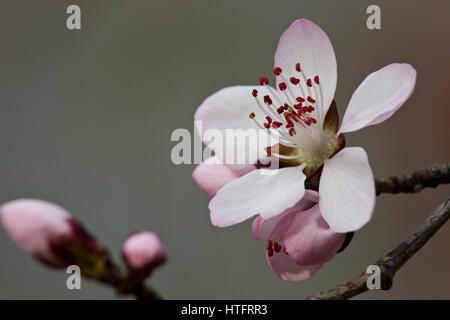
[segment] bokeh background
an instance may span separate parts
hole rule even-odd
[[[283,282],[274,275],[265,262],[265,244],[252,239],[250,221],[227,229],[214,228],[209,221],[208,200],[191,179],[194,166],[171,164],[170,153],[175,143],[170,141],[171,132],[178,127],[193,130],[193,112],[206,97],[221,88],[237,84],[254,84],[261,74],[271,74],[274,52],[280,35],[294,19],[306,16],[325,30],[333,43],[338,63],[338,81],[336,97],[341,117],[353,92],[366,75],[392,62],[408,62],[418,71],[416,90],[404,107],[385,123],[347,135],[347,145],[365,147],[376,176],[396,175],[422,168],[431,163],[444,163],[449,161],[450,50],[449,33],[450,1],[298,1],[187,0],[117,1],[110,0],[82,1],[48,0],[42,1],[2,0],[0,14],[0,202],[23,197],[43,198],[63,205],[88,227],[118,258],[118,252],[127,234],[138,229],[150,229],[163,235],[169,255],[169,263],[153,275],[149,282],[166,298],[193,298],[300,299],[350,279],[409,235],[450,194],[448,185],[413,195],[385,195],[378,197],[373,221],[356,234],[349,248],[326,265],[312,279],[298,283]],[[65,288],[66,273],[49,270],[36,263],[31,256],[15,246],[0,228],[0,299],[107,299],[115,297],[110,289],[84,280],[80,291],[70,291]],[[368,299],[450,298],[450,225],[447,225],[401,269],[390,292],[370,292],[361,297]],[[66,27],[66,7],[75,2],[82,9],[82,31],[69,31]],[[366,29],[366,9],[371,3],[381,6],[382,30]]]

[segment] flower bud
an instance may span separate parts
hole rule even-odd
[[[42,200],[32,199],[20,199],[5,203],[0,208],[1,221],[11,238],[22,248],[33,253],[38,260],[52,267],[66,267],[73,264],[78,265],[82,270],[84,276],[100,279],[105,276],[109,257],[105,249],[86,231],[82,225],[73,219],[68,211],[56,204]]]
[[[52,252],[51,245],[52,239],[63,237],[70,236],[72,232],[69,221],[70,217],[70,213],[63,208],[55,204],[41,200],[29,199],[20,199],[5,203],[0,207],[0,212],[2,223],[9,235],[19,246],[35,255],[41,260],[49,264],[56,266],[62,266],[65,264]]]
[[[166,257],[161,239],[157,234],[147,231],[140,231],[130,235],[125,242],[122,248],[122,256],[128,268],[133,271],[137,272],[142,271],[147,277],[152,271],[152,270],[165,262]]]

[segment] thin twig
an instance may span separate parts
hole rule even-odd
[[[433,164],[424,169],[416,171],[410,174],[399,176],[398,177],[394,176],[386,178],[377,179],[375,180],[376,188],[376,194],[387,193],[393,194],[400,193],[416,193],[425,188],[434,188],[441,184],[450,184],[450,164]]]
[[[417,230],[404,241],[401,243],[392,251],[385,256],[377,260],[374,264],[380,266],[381,276],[381,289],[388,290],[392,287],[393,280],[396,273],[419,249],[423,247],[426,243],[445,223],[450,217],[450,197],[448,197]],[[318,293],[308,298],[315,300],[341,300],[351,298],[368,290],[366,283],[370,275],[364,272],[354,279],[344,284],[327,291]]]
[[[94,280],[110,286],[115,289],[116,293],[120,296],[124,296],[129,295],[134,296],[138,300],[162,300],[161,296],[153,289],[145,284],[145,280],[147,276],[140,276],[121,269],[111,260],[108,260],[106,264],[106,275],[101,278],[91,278],[91,280]]]

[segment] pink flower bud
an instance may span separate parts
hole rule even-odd
[[[122,249],[122,254],[126,264],[130,269],[135,270],[144,271],[148,274],[156,267],[164,263],[166,259],[166,257],[161,239],[157,234],[147,231],[140,231],[129,236],[125,242]]]
[[[70,222],[70,213],[63,208],[53,203],[41,200],[31,199],[20,199],[5,203],[1,206],[0,211],[1,221],[11,238],[21,247],[33,253],[41,260],[47,263],[55,266],[59,266],[63,265],[62,261],[51,251],[51,239],[62,238],[71,235],[72,229]]]
[[[103,276],[109,260],[109,256],[106,250],[87,232],[83,226],[71,217],[70,213],[63,208],[53,203],[35,199],[20,199],[6,203],[0,207],[0,214],[2,222],[9,235],[18,245],[34,254],[36,258],[47,265],[54,267],[66,267],[72,264],[80,265],[84,276],[98,279]]]

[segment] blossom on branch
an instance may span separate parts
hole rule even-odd
[[[330,41],[324,31],[308,19],[298,19],[281,36],[275,55],[275,88],[271,87],[268,77],[260,77],[259,86],[238,86],[222,89],[206,99],[195,112],[195,120],[202,123],[203,128],[224,131],[228,129],[262,130],[279,142],[275,145],[259,143],[260,154],[280,162],[279,169],[269,169],[259,164],[262,158],[251,157],[247,167],[224,162],[223,150],[215,150],[216,164],[204,162],[195,169],[193,177],[202,190],[213,197],[209,204],[211,220],[215,226],[225,227],[240,223],[258,214],[253,226],[253,234],[258,240],[267,241],[266,255],[268,263],[281,279],[294,281],[307,279],[336,254],[345,242],[346,234],[354,232],[370,221],[375,203],[375,190],[373,174],[365,150],[359,147],[345,147],[344,133],[351,132],[382,122],[392,116],[413,93],[417,72],[408,64],[390,64],[371,74],[361,83],[352,96],[339,129],[337,108],[334,97],[337,80],[336,58]],[[226,152],[236,150],[247,153],[246,146],[258,143],[245,140],[224,148]],[[214,150],[214,145],[207,139],[202,139],[205,144]],[[319,192],[312,197],[312,192]]]

